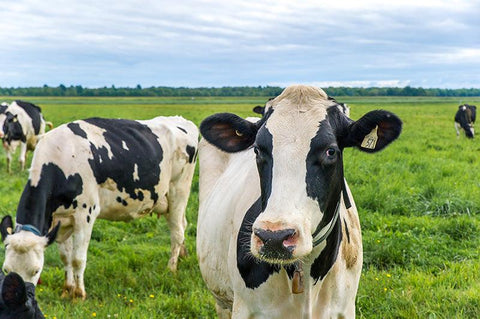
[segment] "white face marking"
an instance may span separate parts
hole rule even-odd
[[[302,105],[284,99],[274,106],[274,111],[268,120],[266,126],[272,136],[272,153],[273,161],[271,194],[264,212],[260,214],[252,228],[257,228],[276,230],[291,228],[297,230],[298,238],[293,255],[295,259],[309,254],[312,249],[312,234],[323,216],[317,201],[311,198],[307,194],[306,179],[306,159],[310,149],[311,142],[319,130],[319,123],[326,118],[327,109],[332,103],[326,100],[313,101]],[[258,257],[258,251],[252,236],[252,253]]]
[[[7,272],[16,272],[22,277],[24,281],[32,283],[36,285],[42,271],[44,262],[44,251],[46,247],[47,241],[46,237],[40,237],[26,231],[21,231],[21,232],[8,236],[5,240],[6,249],[5,252],[5,260],[3,266],[3,270]]]
[[[127,146],[125,141],[122,141],[122,148],[128,151],[129,149]]]

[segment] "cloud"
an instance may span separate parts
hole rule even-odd
[[[0,67],[8,76],[0,78],[0,86],[16,86],[52,84],[111,85],[173,85],[196,86],[259,85],[296,82],[309,83],[382,83],[386,81],[427,85],[438,85],[438,74],[434,71],[469,72],[480,68],[478,32],[480,25],[477,15],[480,10],[480,4],[466,0],[414,0],[392,1],[367,0],[363,1],[343,0],[327,2],[311,0],[296,1],[274,0],[245,1],[241,0],[221,1],[200,0],[168,1],[115,1],[105,0],[73,2],[66,6],[63,1],[47,0],[40,2],[32,0],[19,0],[4,6],[0,23],[0,40],[3,45]]]

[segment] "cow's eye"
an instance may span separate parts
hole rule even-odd
[[[330,158],[332,158],[334,155],[335,157],[336,151],[334,148],[328,148],[326,151],[326,155]]]
[[[257,146],[254,146],[253,148],[254,150],[254,152],[257,156],[259,154],[259,150]]]

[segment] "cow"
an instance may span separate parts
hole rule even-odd
[[[65,281],[62,296],[85,299],[84,272],[86,265],[87,251],[94,222],[98,218],[116,221],[127,221],[154,213],[159,216],[165,214],[171,234],[171,256],[167,267],[176,272],[179,254],[185,255],[184,234],[187,223],[185,213],[196,161],[198,142],[198,129],[195,124],[179,116],[169,117],[159,117],[149,120],[136,120],[92,118],[70,122],[48,132],[40,139],[33,156],[28,181],[21,196],[16,213],[16,226],[13,234],[6,236],[4,241],[6,249],[3,267],[6,272],[14,271],[20,274],[25,281],[37,283],[43,267],[44,249],[55,241],[59,244],[60,255],[65,268]],[[5,224],[2,229],[14,226]]]
[[[11,165],[12,155],[20,144],[20,151],[19,160],[22,172],[25,169],[26,155],[27,150],[34,150],[40,136],[45,133],[45,126],[53,127],[52,123],[44,120],[40,107],[34,104],[20,100],[16,100],[10,104],[2,103],[0,107],[0,136],[3,140],[3,145],[7,154],[7,170],[11,173]]]
[[[20,275],[13,272],[5,276],[2,271],[0,274],[0,319],[41,319],[45,318],[39,307],[35,297],[35,286],[31,283],[25,283]]]
[[[476,105],[463,104],[459,106],[454,118],[455,122],[455,127],[458,138],[460,134],[460,128],[464,130],[467,138],[474,138],[474,125],[476,117]]]
[[[199,208],[197,228],[197,253],[202,277],[215,298],[218,318],[355,318],[355,299],[363,261],[361,233],[357,211],[352,195],[344,178],[342,157],[345,147],[355,147],[365,152],[374,153],[384,148],[399,136],[402,126],[401,120],[394,114],[383,110],[371,111],[355,122],[346,116],[342,107],[328,98],[324,91],[315,87],[298,85],[288,87],[271,102],[260,120],[244,119],[229,113],[214,114],[201,121],[200,130],[203,137],[199,145]]]

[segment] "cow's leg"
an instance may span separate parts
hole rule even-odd
[[[61,297],[64,298],[68,297],[72,297],[73,295],[75,284],[73,272],[72,262],[73,252],[73,240],[71,235],[64,241],[58,244],[61,259],[64,265],[65,273],[65,280]]]
[[[187,221],[185,216],[185,212],[190,192],[191,181],[193,176],[194,166],[191,164],[186,166],[180,178],[175,182],[170,184],[169,191],[167,196],[169,205],[168,209],[167,220],[170,231],[171,241],[171,257],[168,264],[169,270],[176,272],[178,260],[179,255],[186,255],[186,249],[184,245],[185,235],[185,230],[187,225]]]
[[[84,283],[84,272],[86,267],[87,257],[87,252],[93,226],[94,223],[99,211],[98,205],[90,214],[87,210],[78,210],[75,214],[75,226],[73,236],[73,246],[72,263],[75,286],[73,293],[73,297],[76,298],[86,299],[86,293]]]
[[[460,125],[459,123],[455,122],[455,128],[457,136],[458,139],[460,135],[460,133],[459,129]]]
[[[7,168],[7,172],[10,173],[11,173],[11,166],[12,154],[10,150],[7,150],[6,152]]]
[[[25,168],[26,156],[27,148],[27,144],[24,142],[22,142],[20,146],[20,151],[19,160],[21,167],[22,172]]]
[[[221,307],[217,302],[216,305],[215,305],[218,318],[221,319],[229,319],[232,317],[232,313],[230,309],[225,309]]]

